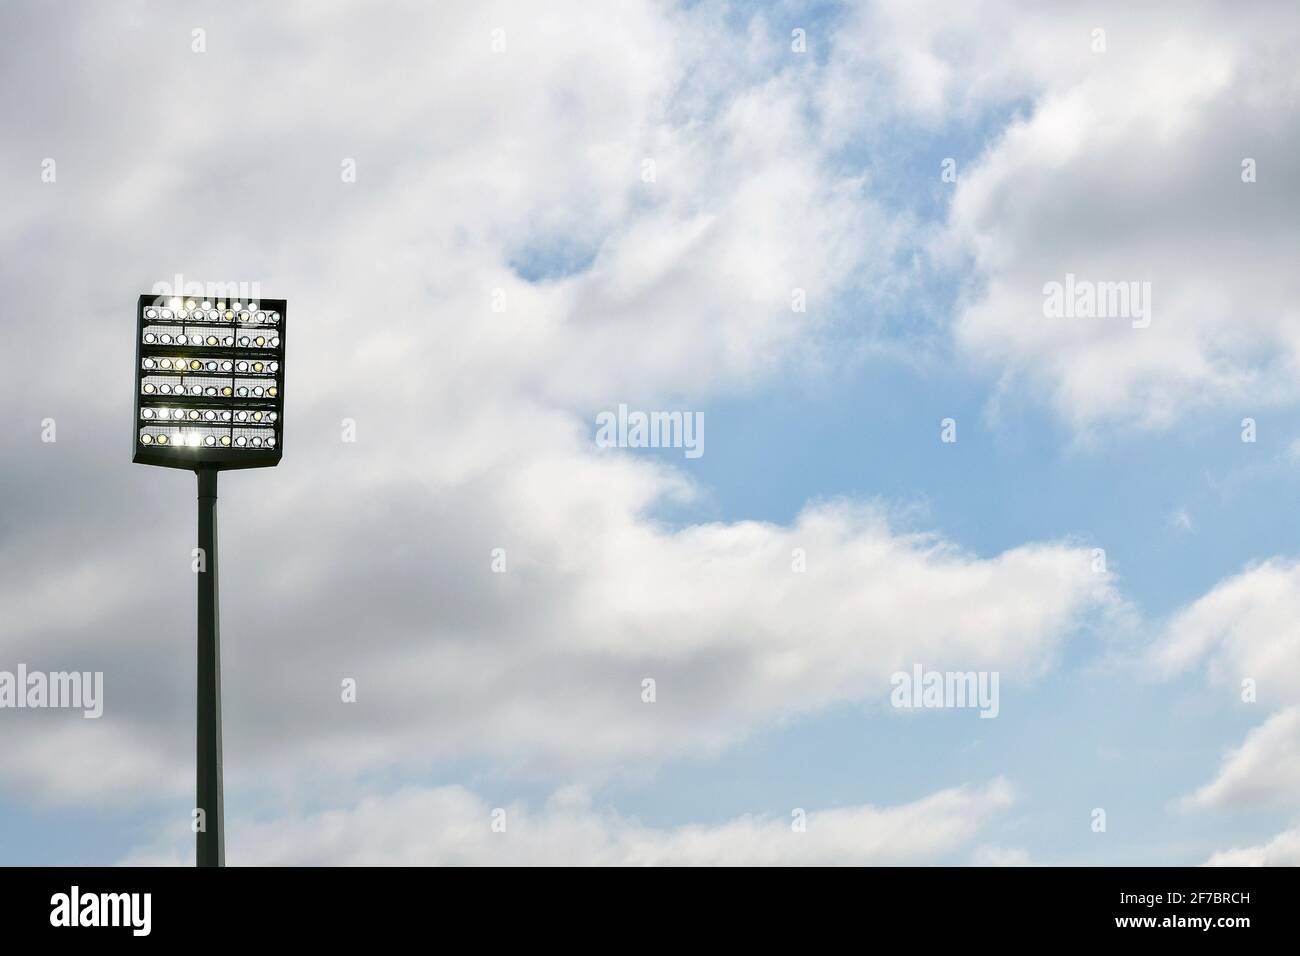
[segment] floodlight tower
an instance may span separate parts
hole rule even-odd
[[[197,866],[225,865],[222,771],[217,536],[217,475],[220,470],[276,466],[282,457],[283,392],[287,305],[284,300],[242,301],[238,299],[195,296],[141,295],[137,302],[133,462],[195,471],[198,478],[198,549],[193,568],[198,572],[196,789],[196,810],[203,811],[196,839]]]

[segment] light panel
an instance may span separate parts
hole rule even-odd
[[[134,447],[133,461],[192,469],[202,464],[225,468],[263,467],[277,465],[283,451],[284,365],[287,305],[284,300],[255,300],[141,295],[136,312],[137,346]]]

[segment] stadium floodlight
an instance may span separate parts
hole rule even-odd
[[[135,320],[136,361],[133,435],[133,462],[195,471],[198,478],[198,613],[196,778],[196,865],[224,866],[224,818],[223,809],[217,539],[217,473],[222,470],[276,466],[283,455],[284,366],[287,307],[285,300],[255,300],[150,294],[139,296]]]

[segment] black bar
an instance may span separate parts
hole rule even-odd
[[[980,952],[1008,942],[1127,942],[1125,949],[1183,952],[1187,943],[1202,939],[1220,953],[1291,936],[1295,926],[1295,873],[1287,869],[1123,868],[964,869],[676,870],[670,875],[636,868],[618,872],[510,873],[461,870],[453,877],[412,869],[259,869],[234,866],[219,870],[74,868],[0,869],[0,922],[10,948],[29,936],[80,934],[79,944],[133,938],[128,925],[71,928],[56,919],[59,894],[151,893],[149,936],[162,942],[191,943],[199,929],[206,944],[290,939],[296,952],[316,943],[331,953],[350,943],[409,942],[414,934],[446,931],[483,945],[521,935],[532,946],[538,938],[602,944],[641,933],[671,941],[719,939],[730,952],[743,940],[788,945],[797,952],[852,949],[935,953],[941,943],[955,942],[964,951]],[[412,819],[412,829],[440,825],[436,820]]]
[[[198,480],[198,543],[204,563],[198,575],[196,791],[196,809],[203,811],[196,834],[196,862],[198,867],[219,867],[225,865],[223,806],[217,534],[217,491],[218,469],[211,467],[196,469]]]

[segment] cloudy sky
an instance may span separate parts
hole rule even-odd
[[[220,516],[227,854],[230,864],[469,863],[1199,864],[1300,862],[1300,243],[1300,12],[1281,4],[744,3],[557,3],[5,4],[0,14],[0,408],[0,669],[103,671],[105,712],[0,709],[0,864],[192,863],[195,479],[131,463],[134,300],[163,281],[246,283],[289,302],[284,459],[277,469],[223,475]],[[999,675],[999,712],[891,707],[891,675],[914,668]],[[599,444],[596,417],[619,406],[703,415],[703,454]],[[1068,279],[1147,288],[1143,315],[1048,314],[1045,288]]]

